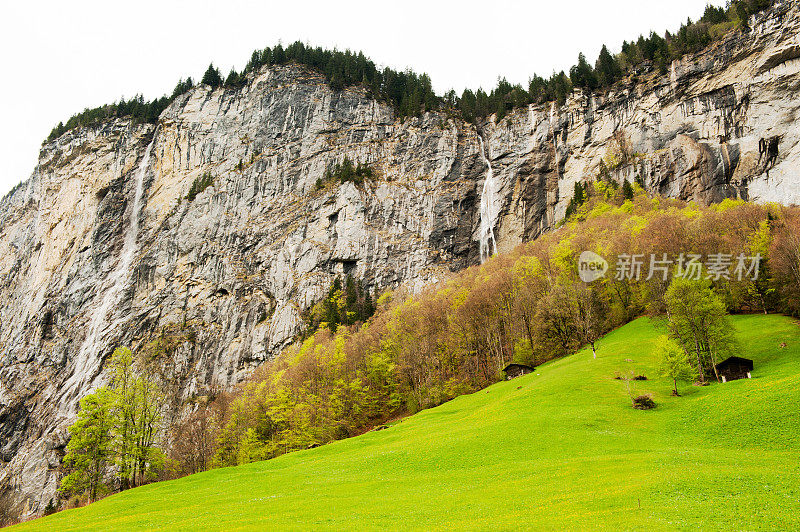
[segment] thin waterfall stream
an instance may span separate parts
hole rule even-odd
[[[489,147],[485,149],[483,135],[479,134],[480,146],[480,153],[483,160],[487,167],[487,172],[480,200],[480,230],[479,237],[481,262],[484,262],[497,251],[494,229],[499,214],[499,210],[497,204],[497,182],[495,178],[490,159],[491,155]]]
[[[106,278],[105,287],[101,302],[93,312],[85,339],[78,352],[73,373],[63,388],[66,393],[74,393],[76,386],[86,375],[88,371],[95,372],[103,360],[98,356],[104,341],[102,333],[109,317],[113,317],[113,310],[119,303],[120,298],[129,283],[131,266],[138,248],[137,244],[140,222],[140,214],[143,197],[145,176],[148,168],[155,139],[155,134],[147,147],[135,175],[134,197],[128,213],[128,227],[124,237],[122,249],[116,266]]]

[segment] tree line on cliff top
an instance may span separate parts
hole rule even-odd
[[[749,17],[770,7],[775,0],[735,0],[722,7],[708,5],[702,17],[694,23],[689,19],[674,33],[667,32],[662,36],[653,32],[636,40],[624,42],[619,53],[612,55],[607,46],[603,46],[596,61],[592,65],[583,53],[579,55],[577,63],[567,71],[555,72],[548,78],[533,74],[526,87],[500,79],[492,91],[466,89],[460,96],[451,90],[441,97],[434,92],[429,75],[406,70],[381,69],[361,52],[329,50],[296,42],[284,48],[281,44],[254,51],[242,72],[232,69],[226,77],[211,63],[199,82],[204,85],[235,90],[247,85],[248,75],[264,66],[294,63],[307,66],[321,73],[331,88],[338,91],[353,86],[362,86],[375,98],[390,104],[400,118],[418,116],[427,111],[450,109],[469,122],[479,121],[495,113],[501,118],[512,109],[533,103],[557,102],[561,106],[576,87],[589,92],[608,89],[623,78],[634,80],[640,75],[654,70],[662,74],[666,72],[671,61],[701,50],[733,29],[749,30],[748,23]],[[195,81],[190,77],[180,80],[171,94],[147,102],[140,94],[131,99],[84,110],[55,126],[44,142],[49,142],[74,128],[95,125],[114,118],[130,117],[134,122],[155,123],[163,110],[176,98],[194,87]]]

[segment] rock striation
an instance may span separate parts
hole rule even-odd
[[[70,131],[43,147],[33,176],[0,201],[0,520],[40,514],[57,489],[60,462],[79,399],[106,381],[103,363],[118,344],[146,351],[159,367],[171,416],[179,416],[192,402],[232,386],[290,343],[303,326],[305,312],[326,293],[335,276],[351,274],[372,291],[405,286],[414,291],[481,260],[481,241],[501,252],[538,236],[562,221],[576,182],[599,178],[640,182],[649,192],[701,202],[738,198],[761,202],[800,203],[800,13],[796,2],[784,1],[750,21],[751,32],[732,34],[703,52],[673,63],[668,75],[644,71],[628,84],[603,95],[574,94],[564,106],[534,105],[474,126],[441,112],[399,121],[391,108],[356,87],[333,92],[320,75],[296,64],[262,69],[240,90],[197,87],[175,100],[154,127],[122,120]],[[324,182],[325,168],[345,158],[371,165],[377,175],[361,184]],[[777,138],[778,156],[768,166],[759,152],[759,140]],[[195,179],[209,175],[214,182],[189,202],[186,196]]]

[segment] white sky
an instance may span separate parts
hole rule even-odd
[[[0,10],[0,67],[4,72],[0,86],[3,122],[0,126],[0,197],[33,171],[41,143],[54,125],[86,107],[93,107],[142,92],[147,100],[171,92],[180,77],[192,76],[197,81],[211,60],[226,74],[231,67],[243,68],[253,49],[300,40],[316,46],[360,49],[377,64],[429,73],[438,94],[454,87],[459,94],[466,87],[491,89],[500,75],[512,82],[526,83],[531,74],[549,75],[554,70],[568,69],[582,50],[593,63],[604,42],[616,53],[624,41],[652,31],[674,30],[690,15],[694,21],[701,15],[708,0],[633,0],[463,1],[405,0],[396,2],[364,1],[304,1],[259,2],[242,0],[210,1],[63,1],[3,0]],[[717,6],[725,0],[710,0]]]

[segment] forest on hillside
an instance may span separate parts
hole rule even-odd
[[[404,292],[384,293],[377,301],[375,315],[369,320],[333,330],[324,327],[261,368],[235,392],[219,396],[213,404],[198,410],[188,425],[202,417],[209,428],[207,466],[236,465],[359,434],[392,418],[441,404],[461,394],[476,391],[502,378],[501,369],[511,361],[535,366],[590,345],[607,332],[643,314],[666,320],[671,287],[692,292],[685,295],[732,313],[773,312],[800,315],[800,255],[800,209],[758,205],[731,200],[709,207],[645,195],[637,185],[633,199],[625,199],[623,191],[599,182],[587,185],[587,198],[563,228],[464,272],[416,297]],[[611,267],[607,276],[588,285],[579,279],[578,260],[584,250],[607,257]],[[689,342],[682,347],[703,367],[700,378],[715,379],[711,363],[725,352],[723,333],[717,340],[709,340],[702,354]],[[636,276],[612,258],[642,256],[641,275]],[[673,261],[649,276],[650,259]],[[689,287],[674,282],[683,270],[683,278]],[[177,464],[187,461],[186,457],[172,455]]]
[[[727,200],[709,207],[647,195],[637,184],[622,187],[600,180],[585,185],[571,217],[557,230],[457,274],[453,278],[416,296],[402,290],[384,293],[376,299],[355,279],[337,280],[326,297],[308,313],[307,334],[275,359],[266,363],[235,390],[195,401],[190,416],[170,427],[158,415],[158,374],[148,367],[148,353],[136,353],[113,367],[131,383],[122,392],[116,383],[83,400],[78,426],[88,419],[105,420],[106,465],[119,471],[119,479],[97,478],[106,491],[219,467],[248,463],[350,437],[497,382],[505,365],[512,362],[536,366],[588,346],[602,350],[595,341],[607,332],[644,314],[667,323],[674,333],[663,348],[667,356],[679,355],[677,368],[699,380],[715,380],[713,365],[731,350],[726,313],[781,313],[800,316],[800,208]],[[74,431],[66,461],[69,483],[63,486],[64,496],[86,497],[89,483],[77,460],[86,450],[78,427]],[[607,259],[610,271],[590,284],[580,280],[579,260],[587,250]],[[689,331],[696,315],[717,323],[700,337]],[[134,426],[123,439],[118,428],[125,418]],[[149,413],[150,418],[138,418],[135,412]]]

